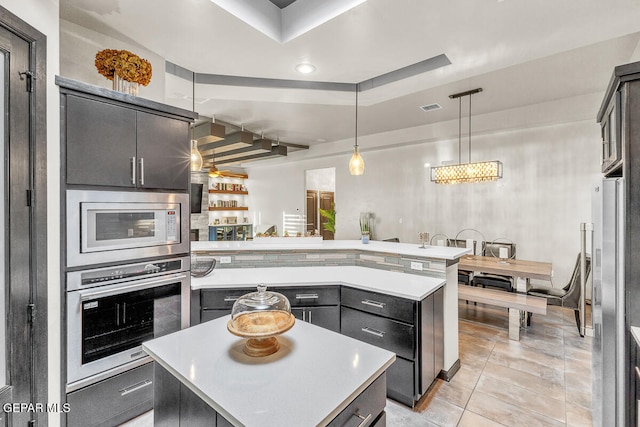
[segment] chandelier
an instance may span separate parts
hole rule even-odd
[[[452,99],[459,99],[459,147],[458,164],[441,166],[431,168],[431,181],[440,184],[471,183],[493,181],[502,178],[503,170],[502,162],[498,161],[488,161],[471,163],[471,95],[481,92],[483,88],[479,88],[455,94],[448,96]],[[469,96],[469,140],[468,145],[469,161],[465,164],[461,164],[461,121],[462,97]]]

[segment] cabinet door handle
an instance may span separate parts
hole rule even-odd
[[[134,186],[136,183],[136,170],[137,166],[136,157],[132,157],[131,160],[131,182]]]
[[[306,321],[306,310],[304,309],[302,309],[302,320],[305,321]]]
[[[360,419],[362,420],[358,426],[356,427],[362,427],[366,425],[372,417],[373,414],[369,413],[366,417],[361,415],[357,413],[353,414]]]
[[[373,328],[368,327],[364,327],[360,329],[366,333],[382,338],[383,338],[385,333],[384,331],[380,331]]]
[[[637,377],[638,380],[640,380],[640,368],[637,366],[635,366],[635,370]]]
[[[382,302],[380,302],[369,300],[362,300],[361,303],[367,305],[372,306],[378,308],[384,308],[386,304]]]
[[[226,302],[234,302],[238,300],[239,298],[239,296],[226,296],[223,301]]]
[[[308,311],[308,322],[311,323],[312,323],[312,311],[310,311],[312,310]]]
[[[139,159],[140,171],[140,185],[143,186],[144,186],[144,159],[142,158]]]
[[[152,381],[148,379],[145,380],[120,390],[121,396],[125,396],[128,394],[132,393],[141,389],[145,387],[149,386],[153,384],[153,381]]]
[[[296,294],[296,299],[318,299],[319,297],[320,296],[316,293],[309,293],[307,294]]]

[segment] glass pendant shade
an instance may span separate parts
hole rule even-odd
[[[197,144],[197,140],[193,139],[195,140],[191,140],[191,151],[190,170],[196,172],[201,170],[203,166],[203,159],[201,154],[198,149]]]
[[[354,147],[354,152],[350,160],[349,165],[349,170],[351,175],[363,175],[365,166],[364,161],[359,152],[358,146],[356,144]]]

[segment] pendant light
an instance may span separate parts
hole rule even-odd
[[[458,164],[454,165],[449,165],[431,168],[431,181],[440,184],[469,183],[492,181],[502,178],[503,164],[499,161],[491,161],[471,163],[471,95],[481,92],[483,88],[479,88],[468,91],[448,96],[452,99],[459,99],[459,149]],[[469,128],[468,139],[468,163],[464,164],[461,163],[461,112],[462,108],[461,104],[463,96],[469,96]]]
[[[198,172],[202,169],[203,165],[203,159],[201,154],[198,149],[198,141],[193,138],[193,125],[191,128],[191,144],[190,167],[191,172]],[[195,112],[195,72],[192,72],[192,104],[193,112]]]
[[[359,152],[358,141],[358,132],[357,128],[358,122],[358,95],[359,87],[357,84],[355,92],[356,93],[355,114],[355,139],[354,152],[349,162],[349,170],[351,175],[362,175],[364,172],[364,161]]]

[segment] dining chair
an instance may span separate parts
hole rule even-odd
[[[458,283],[468,285],[472,285],[473,272],[465,270],[458,269]],[[455,247],[464,248],[466,247],[466,240],[460,239],[447,239],[447,245],[451,247]],[[472,249],[474,255],[476,252],[477,241],[475,239],[473,242],[473,247]]]
[[[483,273],[479,273],[473,276],[473,285],[476,286],[487,287],[501,289],[511,292],[515,292],[516,285],[513,281],[514,279],[510,276]],[[483,247],[483,256],[490,257],[500,258],[500,249],[507,249],[507,259],[515,259],[516,248],[515,243],[511,242],[508,243],[499,241],[497,241],[502,239],[497,239],[493,241],[485,243]]]
[[[579,305],[581,294],[580,284],[581,278],[581,257],[579,252],[572,275],[567,285],[562,288],[546,287],[537,287],[530,289],[526,294],[546,298],[548,305],[553,305],[573,309],[574,311],[576,323],[579,333],[581,325],[580,322]],[[591,270],[591,257],[586,255],[586,276],[589,277]],[[531,313],[528,313],[527,320],[527,324],[530,325],[531,319]]]

